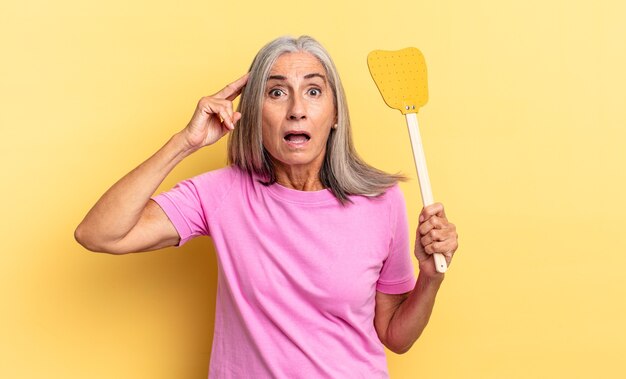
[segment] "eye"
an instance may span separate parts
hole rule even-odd
[[[274,88],[269,91],[269,95],[272,97],[279,97],[283,95],[284,95],[284,91],[280,89]]]
[[[317,88],[312,88],[308,90],[308,92],[309,94],[315,97],[320,95],[321,94],[321,90]]]

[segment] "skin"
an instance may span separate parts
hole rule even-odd
[[[436,295],[446,275],[436,272],[435,268],[433,253],[442,253],[446,259],[449,268],[453,257],[458,247],[458,236],[455,225],[449,222],[445,214],[444,207],[442,203],[436,203],[422,209],[416,234],[415,248],[414,253],[419,262],[419,274],[415,287],[411,292],[397,295],[386,294],[376,291],[375,327],[381,341],[391,350],[399,354],[407,352],[419,337],[427,325],[434,306]]]
[[[285,53],[277,59],[270,72],[263,105],[263,143],[273,159],[278,183],[289,188],[306,191],[323,189],[319,176],[326,152],[326,142],[332,126],[337,121],[332,91],[327,82],[325,70],[317,58],[307,52]],[[436,294],[444,278],[444,274],[436,272],[432,254],[436,252],[443,253],[449,265],[458,246],[455,225],[447,221],[442,203],[437,203],[423,209],[416,235],[417,240],[414,253],[420,264],[420,273],[414,290],[406,294],[394,295],[377,291],[374,323],[379,339],[391,350],[397,353],[405,353],[419,337],[427,324],[434,305]],[[306,131],[312,138],[303,146],[292,146],[283,138],[289,130]]]
[[[159,205],[150,198],[175,166],[187,157],[203,147],[213,144],[235,127],[236,123],[242,115],[234,111],[232,101],[240,94],[248,79],[246,74],[213,95],[203,97],[199,100],[191,119],[184,129],[175,134],[153,155],[119,180],[108,189],[90,210],[76,229],[74,234],[76,241],[90,251],[114,254],[124,254],[150,251],[177,245],[180,239],[176,229]]]
[[[328,84],[325,70],[319,60],[307,52],[285,53],[277,59],[270,72],[266,88],[262,112],[262,134],[264,146],[272,157],[278,183],[289,188],[306,191],[320,190],[324,188],[319,180],[319,175],[326,152],[326,143],[332,127],[337,120],[332,91]],[[283,138],[288,131],[301,131],[309,134],[311,139],[300,147],[289,143]]]
[[[113,254],[121,254],[150,251],[177,245],[180,238],[172,223],[160,207],[150,198],[174,167],[188,156],[203,147],[211,145],[235,128],[242,115],[233,110],[233,100],[240,94],[248,79],[246,74],[213,95],[200,98],[190,122],[152,156],[122,178],[106,191],[87,214],[75,231],[75,239],[88,250]],[[310,53],[288,53],[280,57],[272,68],[263,104],[263,144],[273,158],[278,183],[289,188],[306,191],[323,190],[319,175],[325,154],[326,140],[337,118],[332,96],[323,66]],[[406,294],[394,295],[377,292],[374,325],[381,342],[391,350],[399,354],[407,352],[424,330],[433,309],[435,297],[446,275],[435,272],[432,253],[443,253],[449,266],[458,247],[458,237],[455,226],[448,221],[442,203],[437,203],[421,209],[414,253],[419,262],[420,272],[414,289]],[[288,131],[305,131],[312,137],[306,144],[296,145],[285,142],[284,135]]]

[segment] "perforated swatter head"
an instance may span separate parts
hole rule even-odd
[[[389,107],[400,110],[404,114],[417,113],[420,107],[426,104],[428,100],[427,69],[424,57],[420,50],[413,47],[403,49],[395,51],[376,50],[369,53],[367,59],[370,73],[380,92],[385,102]]]

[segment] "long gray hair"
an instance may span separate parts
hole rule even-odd
[[[276,178],[271,157],[263,145],[262,136],[262,112],[266,83],[271,69],[278,57],[285,53],[304,51],[316,57],[325,68],[333,95],[335,108],[337,112],[337,127],[331,130],[327,141],[324,161],[319,178],[323,186],[331,190],[335,197],[343,204],[350,202],[349,195],[379,196],[400,180],[405,180],[404,176],[397,174],[388,174],[365,163],[358,155],[353,145],[349,115],[345,94],[336,68],[328,53],[316,40],[309,36],[302,36],[298,38],[284,36],[271,41],[260,50],[255,57],[249,70],[250,74],[247,84],[241,94],[241,99],[237,110],[242,114],[237,127],[232,131],[228,141],[228,162],[251,174],[255,173],[268,179],[263,184],[270,185],[276,182]]]

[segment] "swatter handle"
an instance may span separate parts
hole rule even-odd
[[[406,117],[412,148],[415,163],[417,170],[421,194],[424,206],[430,205],[434,203],[424,152],[418,125],[417,114],[415,113],[407,113]],[[447,264],[444,256],[439,253],[433,254],[436,271],[442,273],[446,272],[447,268]]]

